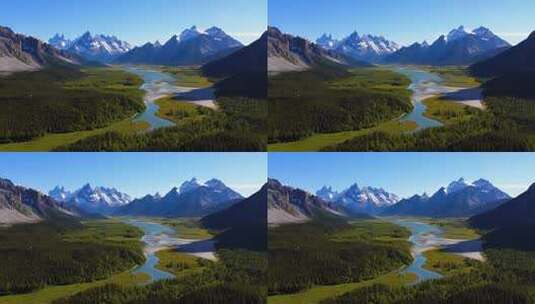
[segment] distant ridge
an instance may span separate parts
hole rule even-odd
[[[528,38],[517,45],[489,59],[476,63],[469,68],[474,75],[482,77],[492,77],[512,73],[531,72],[535,72],[535,31],[533,31]]]
[[[170,65],[201,65],[224,57],[234,52],[243,47],[241,43],[227,34],[221,29],[216,27],[212,27],[203,32],[199,31],[196,26],[184,30],[179,36],[174,34],[164,45],[148,43],[140,47],[137,47],[122,55],[115,60],[116,63],[147,64]]]
[[[410,46],[402,48],[385,58],[384,62],[389,63],[412,64],[443,65],[467,65],[488,58],[492,57],[506,50],[512,46],[509,43],[496,35],[490,30],[484,27],[480,27],[468,33],[462,25],[459,28],[451,30],[448,35],[442,35],[430,45],[426,43],[415,43]]]

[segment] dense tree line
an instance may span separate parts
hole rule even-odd
[[[410,101],[410,92],[407,88],[410,82],[406,77],[389,71],[384,71],[366,68],[353,70],[349,72],[338,67],[324,67],[302,72],[286,73],[269,78],[268,89],[269,110],[268,123],[268,139],[269,143],[295,141],[317,133],[329,133],[367,128],[397,117],[412,110],[412,105]]]
[[[88,290],[67,298],[55,301],[54,304],[81,304],[90,303],[113,304],[140,304],[159,303],[163,304],[172,303],[195,304],[199,303],[218,304],[234,303],[241,304],[253,304],[266,303],[266,279],[267,261],[265,252],[259,252],[244,250],[236,250],[218,249],[219,262],[209,264],[206,269],[201,272],[177,277],[176,279],[157,282],[147,286],[127,287],[122,287],[115,285],[108,285]]]
[[[64,67],[58,66],[35,72],[23,72],[0,78],[0,143],[30,140],[48,133],[60,133],[94,129],[104,127],[113,122],[125,119],[145,109],[142,96],[142,91],[138,89],[142,82],[140,78],[121,71],[115,71],[103,69],[93,69],[82,71],[73,67]]]
[[[325,300],[321,304],[370,303],[382,304],[405,303],[428,304],[452,304],[456,303],[479,304],[514,304],[535,303],[535,247],[532,242],[535,237],[535,227],[509,227],[505,229],[493,231],[484,235],[486,262],[474,264],[474,269],[468,272],[461,272],[442,279],[429,281],[414,286],[396,287],[381,285],[375,285],[358,289],[338,297]]]
[[[332,285],[366,280],[396,269],[412,261],[408,242],[379,241],[369,237],[375,229],[384,236],[395,236],[399,234],[395,225],[384,223],[387,227],[384,231],[368,222],[369,233],[359,233],[351,232],[352,227],[346,224],[313,222],[304,224],[288,225],[270,229],[268,234],[269,254],[268,285],[269,295],[293,293],[317,285]],[[351,237],[347,239],[338,235],[348,231]]]
[[[34,224],[17,225],[9,228],[0,229],[0,283],[0,294],[27,293],[44,287],[48,285],[59,285],[93,281],[105,278],[114,273],[129,269],[138,264],[142,264],[144,260],[140,245],[134,246],[127,244],[72,240],[64,240],[62,234],[71,231],[83,231],[83,226],[70,220],[58,220],[54,222],[45,222]]]
[[[159,129],[149,133],[134,135],[126,135],[115,132],[111,132],[87,138],[71,145],[58,148],[57,151],[265,151],[267,142],[265,136],[267,109],[267,101],[240,97],[219,97],[217,101],[220,111],[207,111],[207,116],[187,124],[168,128]]]
[[[472,112],[473,117],[466,121],[462,121],[457,124],[436,128],[428,129],[412,134],[395,135],[377,132],[355,138],[335,146],[327,147],[324,151],[531,151],[535,150],[535,97],[530,80],[535,76],[533,73],[522,73],[518,75],[505,75],[489,81],[484,84],[484,100],[488,110],[481,112]]]

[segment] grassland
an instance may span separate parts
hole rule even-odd
[[[449,66],[445,67],[423,67],[424,70],[440,75],[444,81],[444,85],[454,87],[460,87],[464,88],[481,86],[481,82],[476,78],[471,76],[466,68],[467,67],[453,66]]]
[[[151,126],[146,122],[133,122],[132,119],[128,119],[114,123],[104,128],[97,129],[86,131],[81,131],[65,133],[61,133],[47,134],[41,137],[29,141],[4,144],[0,144],[0,152],[45,152],[52,151],[57,148],[66,145],[72,144],[89,137],[100,135],[110,132],[116,132],[127,135],[133,135],[147,130]]]
[[[475,117],[481,110],[449,100],[445,99],[441,97],[434,97],[424,100],[423,102],[427,107],[424,116],[431,119],[437,120],[441,122],[446,125],[450,125],[457,124],[461,122],[469,120]]]
[[[206,260],[200,258],[178,252],[174,249],[157,251],[156,255],[159,260],[159,264],[155,267],[161,270],[172,273],[177,277],[181,277],[189,275],[194,273],[199,272],[206,268],[206,266],[213,262]]]
[[[479,238],[480,236],[477,231],[469,226],[467,222],[463,219],[422,219],[427,223],[435,225],[441,228],[443,232],[443,237],[447,238],[454,239],[470,240]]]
[[[311,152],[316,151],[320,151],[327,147],[339,144],[356,137],[362,136],[376,132],[384,132],[390,134],[400,134],[414,131],[418,127],[416,123],[412,121],[407,121],[401,122],[397,120],[382,123],[375,127],[371,128],[354,131],[348,131],[333,133],[316,134],[298,141],[292,142],[272,144],[268,145],[268,151],[273,152],[294,152],[307,151]]]
[[[385,284],[391,286],[404,286],[409,284],[415,282],[417,278],[415,274],[409,273],[401,274],[397,272],[393,272],[374,279],[355,283],[351,283],[328,286],[317,286],[296,294],[272,296],[268,297],[268,304],[316,304],[326,299],[336,297],[359,288],[370,286],[374,284]]]
[[[155,219],[155,221],[164,225],[172,227],[176,231],[176,236],[180,238],[191,239],[208,239],[214,236],[206,229],[202,228],[198,222],[198,219],[192,218],[183,218],[163,219]]]
[[[437,272],[443,275],[450,275],[458,273],[467,272],[476,269],[475,266],[482,262],[468,258],[446,252],[440,249],[433,249],[435,250],[430,250],[423,253],[427,259],[424,268],[425,268],[431,271]]]
[[[407,77],[385,69],[373,68],[363,68],[348,70],[326,66],[303,72],[285,73],[269,78],[268,98],[269,104],[268,127],[268,140],[270,144],[297,142],[305,140],[311,136],[361,130],[373,128],[399,117],[403,114],[411,111],[413,107],[410,98],[411,93],[407,88],[411,82]],[[344,133],[345,139],[351,133]],[[303,149],[313,151],[318,149]],[[272,148],[278,150],[277,145]],[[298,146],[297,150],[304,150]]]
[[[61,286],[49,286],[32,293],[19,295],[7,296],[0,297],[0,304],[20,304],[24,303],[39,304],[49,304],[58,299],[65,298],[86,290],[108,284],[114,284],[126,287],[143,284],[149,281],[149,275],[143,273],[133,274],[129,271],[114,275],[107,279],[88,283],[73,284]]]
[[[178,100],[173,97],[167,97],[154,101],[160,107],[156,115],[164,119],[172,121],[179,126],[190,124],[202,121],[203,118],[207,118],[213,111],[213,110],[204,107],[189,103]]]
[[[160,67],[160,71],[171,74],[177,79],[176,84],[178,86],[196,88],[203,88],[212,86],[214,83],[202,75],[202,71],[198,68],[194,67]]]

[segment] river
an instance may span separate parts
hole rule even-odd
[[[424,114],[427,108],[422,101],[434,95],[438,95],[452,90],[442,85],[443,80],[439,75],[421,70],[411,67],[395,67],[394,71],[407,76],[411,81],[409,88],[413,92],[412,101],[414,108],[412,112],[405,115],[399,120],[404,121],[413,121],[417,123],[419,127],[414,131],[419,131],[425,129],[435,127],[439,127],[443,125],[442,123],[436,120],[425,117]]]
[[[132,271],[135,273],[147,273],[150,277],[149,283],[161,280],[172,279],[176,276],[172,274],[158,269],[156,267],[159,261],[156,252],[163,249],[174,248],[185,253],[206,259],[215,260],[214,250],[215,242],[212,240],[197,240],[176,238],[175,229],[161,224],[138,219],[132,219],[125,222],[142,230],[144,234],[141,240],[145,243],[144,252],[146,259],[145,263],[139,266]]]
[[[158,117],[156,114],[160,108],[154,101],[167,96],[177,96],[183,101],[210,108],[216,108],[214,101],[215,97],[214,88],[194,88],[178,86],[176,84],[177,79],[173,75],[144,67],[136,66],[125,66],[124,69],[129,72],[137,75],[143,79],[144,83],[140,88],[146,92],[144,99],[146,106],[146,111],[136,116],[134,120],[136,122],[142,121],[146,122],[150,125],[149,130],[150,131],[162,128],[174,126],[174,122]]]
[[[412,221],[403,219],[397,219],[395,223],[410,230],[411,234],[409,240],[412,245],[411,251],[414,259],[413,262],[402,270],[403,273],[409,272],[417,275],[417,279],[416,283],[432,279],[438,279],[442,277],[441,274],[428,270],[423,267],[428,259],[423,254],[423,252],[430,249],[435,244],[440,242],[442,230],[436,226],[416,221]]]

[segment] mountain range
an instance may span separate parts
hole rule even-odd
[[[88,213],[110,214],[118,207],[126,205],[132,201],[132,198],[127,194],[120,192],[114,188],[98,187],[93,188],[89,183],[74,192],[67,191],[64,187],[57,186],[49,192],[49,196],[59,202],[74,206]]]
[[[376,214],[387,207],[395,204],[401,200],[397,195],[388,192],[381,188],[365,187],[359,187],[356,183],[339,193],[332,190],[332,187],[325,186],[316,192],[317,196],[326,201],[334,203],[338,208],[344,210],[348,215],[365,213],[370,214]]]
[[[435,65],[465,65],[474,63],[494,56],[510,48],[510,44],[496,35],[490,30],[484,27],[480,27],[468,33],[462,25],[459,28],[451,30],[447,36],[443,35],[430,45],[426,42],[422,43],[415,43],[407,47],[403,47],[385,58],[384,63],[412,64]]]
[[[36,190],[16,185],[9,180],[0,178],[0,224],[6,224],[29,223],[37,222],[42,220],[55,218],[60,216],[67,217],[77,216],[76,210],[74,210],[57,202],[52,198]]]
[[[535,184],[532,184],[527,191],[514,198],[494,209],[484,213],[475,216],[470,219],[470,223],[476,227],[483,229],[490,229],[529,226],[535,225]]]
[[[489,181],[482,179],[477,180],[469,184],[462,178],[457,181],[450,183],[447,188],[442,187],[431,196],[425,195],[415,195],[407,199],[404,199],[384,210],[380,215],[387,216],[417,216],[440,217],[467,217],[482,213],[495,208],[509,200],[510,196],[493,185]]]
[[[131,216],[152,216],[175,217],[201,217],[227,208],[243,199],[241,195],[228,187],[221,181],[216,179],[212,179],[204,183],[200,183],[197,179],[193,178],[192,180],[184,182],[179,188],[175,187],[163,196],[157,195],[148,195],[142,198],[133,200],[128,204],[117,208],[112,215]]]
[[[517,45],[501,53],[496,56],[477,63],[471,66],[470,69],[473,74],[480,77],[493,77],[511,73],[530,72],[535,72],[535,31],[530,34],[528,38]]]
[[[221,29],[216,27],[212,27],[203,32],[199,30],[195,25],[189,29],[184,30],[179,36],[175,35],[162,45],[159,43],[147,43],[140,47],[136,47],[118,57],[115,61],[117,63],[142,64],[173,65],[201,65],[214,60],[225,57],[243,47],[241,43],[227,34]]]
[[[228,208],[203,217],[200,222],[205,227],[211,230],[224,231],[217,236],[220,246],[223,242],[226,248],[233,247],[265,251],[267,248],[267,196],[268,186],[266,183],[261,189],[249,197],[244,199]]]
[[[317,44],[327,50],[333,50],[339,53],[344,54],[354,59],[367,62],[377,63],[383,60],[386,56],[398,51],[401,47],[395,42],[388,40],[381,36],[377,36],[366,34],[361,36],[356,31],[340,41],[335,39],[331,35],[324,34],[316,40]]]
[[[56,48],[60,50],[64,50],[83,57],[88,60],[103,62],[110,62],[119,56],[131,50],[132,46],[127,42],[120,40],[114,36],[109,36],[101,34],[93,35],[88,31],[79,37],[73,40],[66,39],[64,35],[57,34],[53,37],[49,39],[48,43]]]
[[[271,74],[276,73],[296,71],[304,71],[323,64],[347,65],[354,66],[369,66],[369,64],[351,58],[345,55],[332,50],[326,49],[301,37],[296,37],[289,34],[285,34],[275,27],[268,27],[268,34],[267,52],[268,56],[268,70]]]
[[[242,48],[228,56],[213,61],[206,64],[201,68],[204,75],[211,78],[221,79],[215,86],[219,95],[228,96],[243,96],[255,98],[267,98],[267,35],[266,31],[260,38],[249,45]]]
[[[47,66],[59,64],[66,65],[80,65],[83,61],[81,58],[69,52],[57,49],[49,44],[43,42],[33,37],[15,33],[14,31],[7,27],[0,26],[0,72],[8,72],[31,71],[39,70]]]
[[[343,213],[337,210],[335,204],[324,200],[312,194],[300,189],[282,185],[278,180],[273,179],[269,179],[267,185],[268,225],[278,225],[296,223],[302,223],[317,219],[345,216]]]

